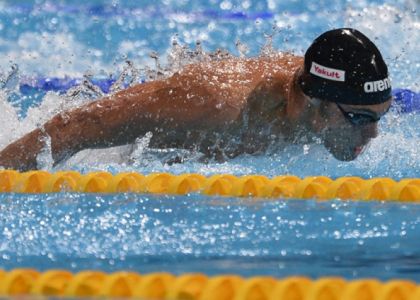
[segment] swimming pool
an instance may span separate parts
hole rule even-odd
[[[405,278],[420,282],[420,250],[418,239],[420,232],[420,208],[416,204],[299,201],[255,201],[248,199],[209,197],[194,194],[187,196],[157,196],[137,194],[102,195],[62,193],[45,195],[0,194],[0,268],[32,267],[41,270],[61,268],[73,271],[96,269],[107,271],[132,270],[144,273],[165,270],[176,274],[198,271],[208,274],[235,273],[245,276],[262,275],[286,276],[297,274],[313,277],[337,275],[349,278],[375,277],[380,279]],[[58,3],[46,1],[3,2],[0,6],[0,65],[5,75],[15,63],[20,71],[3,86],[0,96],[0,107],[4,112],[0,146],[5,146],[12,140],[45,121],[62,109],[70,108],[89,100],[90,96],[70,99],[51,91],[55,79],[57,89],[65,90],[73,79],[80,80],[86,74],[99,81],[118,78],[128,58],[141,72],[143,80],[155,75],[155,60],[148,55],[154,50],[158,55],[161,66],[175,60],[179,65],[188,62],[173,41],[195,50],[198,39],[206,52],[224,48],[235,55],[257,55],[261,47],[268,52],[270,40],[274,48],[302,53],[317,34],[332,27],[351,26],[357,27],[375,40],[389,64],[394,86],[418,93],[419,54],[419,38],[418,1],[336,1],[332,4],[328,1],[285,1],[278,5],[275,1],[211,1],[206,4],[190,1],[168,1],[154,5],[132,1],[114,1],[110,4],[100,1],[62,1]],[[164,150],[149,149],[147,136],[132,145],[103,150],[87,150],[53,168],[48,153],[38,159],[42,168],[51,171],[72,169],[82,172],[102,170],[112,172],[135,171],[145,174],[157,172],[214,174],[218,173],[279,175],[292,174],[299,176],[325,175],[334,178],[350,175],[366,178],[387,176],[396,179],[420,176],[419,113],[400,113],[396,106],[381,124],[381,134],[361,157],[350,163],[337,161],[319,145],[296,145],[261,156],[241,156],[225,163],[201,163],[194,154],[174,149]],[[169,165],[164,162],[177,155],[184,156],[184,163]]]

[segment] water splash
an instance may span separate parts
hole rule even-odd
[[[37,156],[36,160],[38,169],[48,170],[52,170],[54,161],[52,155],[51,141],[51,137],[46,133],[43,127],[40,127],[42,132],[43,132],[43,136],[42,140],[41,140],[44,145],[41,151]]]
[[[168,76],[165,73],[168,71],[161,67],[161,65],[159,61],[159,56],[157,52],[153,51],[149,55],[154,61],[154,68],[146,68],[145,72],[145,76],[147,79],[147,81],[161,80]]]
[[[135,67],[133,62],[129,60],[126,60],[123,70],[116,81],[113,84],[110,89],[111,94],[119,91],[125,88],[132,86],[137,83],[141,82],[140,71],[140,70]]]
[[[215,54],[207,52],[203,49],[201,41],[196,41],[195,45],[195,49],[191,49],[186,45],[181,44],[178,40],[176,35],[172,40],[172,45],[170,50],[167,56],[167,64],[164,69],[166,75],[170,75],[181,70],[184,67],[189,64],[209,61],[213,59],[219,59],[218,54],[222,51],[216,50]]]
[[[11,70],[5,75],[0,74],[0,89],[4,89],[7,93],[18,92],[19,88],[20,78],[19,72],[19,68],[17,64],[13,64],[10,68]]]
[[[265,57],[270,57],[274,56],[278,54],[278,50],[275,49],[273,45],[273,40],[276,35],[280,32],[280,28],[274,25],[272,28],[272,32],[268,34],[266,33],[264,34],[265,42],[260,51],[260,56]]]
[[[236,48],[237,49],[239,53],[239,57],[241,58],[245,58],[249,52],[249,47],[245,44],[243,43],[238,39],[235,44]]]
[[[0,148],[7,146],[11,142],[18,136],[20,136],[21,132],[21,128],[19,125],[20,123],[16,109],[14,108],[8,100],[8,95],[6,91],[0,89],[0,110],[2,113],[1,119],[2,123],[2,133],[0,136]]]
[[[184,45],[180,45],[177,39],[177,37],[174,37],[172,41],[172,46],[170,50],[167,58],[168,62],[168,68],[174,72],[181,70],[184,65],[186,60],[187,60],[188,54],[187,55],[188,48]]]
[[[82,82],[78,85],[72,88],[71,88],[67,91],[65,96],[71,101],[78,101],[78,102],[82,101],[82,102],[86,99],[96,99],[100,98],[104,96],[104,94],[100,88],[92,82],[93,74],[88,73],[84,75]]]
[[[150,131],[142,137],[136,139],[134,144],[132,146],[131,152],[129,156],[129,160],[135,167],[139,167],[144,160],[144,154],[147,150],[153,135]]]

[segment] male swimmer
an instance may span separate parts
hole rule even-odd
[[[321,142],[336,159],[347,161],[355,159],[372,138],[376,137],[378,120],[390,109],[392,99],[387,67],[377,47],[362,32],[349,28],[343,28],[325,32],[314,41],[305,54],[304,58],[285,53],[270,57],[246,58],[235,58],[191,64],[166,79],[143,83],[75,109],[58,114],[40,128],[34,130],[8,146],[0,152],[0,167],[22,170],[37,169],[37,156],[45,146],[46,136],[50,137],[52,156],[57,163],[83,149],[114,146],[131,143],[149,132],[153,133],[149,147],[174,147],[194,149],[214,158],[230,158],[242,153],[258,153],[277,143],[285,142],[300,143]]]

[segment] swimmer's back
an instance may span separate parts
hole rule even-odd
[[[189,78],[197,82],[193,86],[205,88],[210,95],[217,95],[218,101],[222,100],[229,105],[233,107],[242,107],[251,93],[259,86],[264,85],[277,84],[281,86],[282,95],[286,98],[288,90],[288,84],[296,69],[303,65],[303,58],[289,54],[279,54],[272,57],[242,58],[236,58],[193,64],[186,67],[179,73],[174,74],[169,80],[171,80],[171,85],[183,85]]]

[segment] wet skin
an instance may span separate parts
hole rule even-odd
[[[48,135],[51,139],[51,148],[53,159],[57,163],[83,149],[115,146],[131,143],[148,132],[152,132],[153,136],[150,147],[175,147],[195,149],[210,157],[225,159],[244,153],[261,153],[271,144],[283,141],[294,143],[315,138],[321,139],[328,150],[337,158],[343,160],[353,160],[359,153],[353,149],[364,145],[377,134],[377,124],[370,124],[360,128],[353,128],[333,103],[324,103],[320,106],[314,108],[300,89],[296,82],[303,64],[303,58],[287,54],[279,54],[278,56],[243,59],[237,58],[189,65],[169,78],[137,85],[76,109],[58,114],[40,128],[36,129],[8,146],[0,152],[0,167],[24,170],[37,168],[36,157],[45,145],[44,138]],[[387,103],[379,106],[363,106],[363,110],[370,109],[380,112],[391,104]],[[342,105],[345,110],[360,109],[357,107]]]

